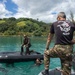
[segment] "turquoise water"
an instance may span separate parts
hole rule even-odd
[[[0,63],[0,75],[38,75],[40,71],[42,71],[44,69],[44,65],[43,64],[39,66],[32,66],[35,64],[32,60],[31,62],[26,62],[14,63],[14,67],[13,68],[10,64],[7,68],[6,65],[7,64],[4,64]],[[9,36],[11,37],[5,36],[7,37],[0,36],[0,52],[9,51],[20,51],[20,49],[22,42],[23,38],[19,36],[13,36],[15,37]],[[31,37],[31,41],[32,45],[30,49],[30,50],[34,50],[39,52],[43,54],[44,52],[45,47],[46,43],[46,38],[42,37]],[[52,69],[56,67],[60,67],[60,60],[57,58],[53,58],[49,60],[51,61],[50,64],[50,69]],[[54,45],[53,41],[50,46],[51,47],[53,47],[53,43]]]

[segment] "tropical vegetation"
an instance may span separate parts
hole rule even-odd
[[[9,17],[11,18],[6,18],[0,19],[0,35],[21,35],[26,34],[32,36],[46,36],[48,34],[50,27],[51,23],[47,23],[40,21],[39,22],[37,18],[37,20],[30,18],[19,18],[17,19],[13,17]]]

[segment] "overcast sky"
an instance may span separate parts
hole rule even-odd
[[[66,14],[69,19],[70,13],[71,10],[75,16],[75,0],[0,0],[0,18],[4,18],[13,17],[18,18],[22,17],[29,18],[37,19],[37,17],[39,21],[49,22],[47,23],[52,22],[56,21],[57,14],[62,11],[66,13]]]

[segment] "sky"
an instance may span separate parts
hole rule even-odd
[[[70,10],[75,16],[75,0],[0,0],[0,18],[7,18],[12,17],[19,18],[23,17],[26,18],[32,18],[37,20],[37,18],[40,22],[41,21],[48,23],[56,21],[57,16],[59,12],[65,12],[67,16],[67,18],[70,18]]]

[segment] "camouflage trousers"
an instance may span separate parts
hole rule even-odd
[[[45,69],[49,69],[50,58],[55,58],[59,57],[61,61],[61,68],[63,75],[70,75],[71,71],[71,66],[72,58],[73,46],[71,45],[55,45],[52,49],[48,50],[45,50],[44,55],[44,61]]]

